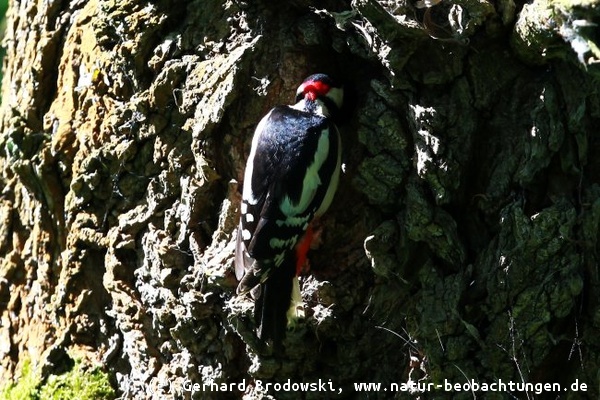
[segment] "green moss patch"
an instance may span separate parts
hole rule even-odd
[[[79,399],[84,400],[91,399],[107,400],[116,398],[115,392],[110,384],[108,374],[104,372],[99,368],[94,368],[84,364],[78,360],[70,371],[60,375],[51,375],[44,383],[35,371],[33,371],[29,362],[24,365],[21,378],[16,383],[12,384],[7,387],[0,390],[0,399],[5,400],[46,400]]]

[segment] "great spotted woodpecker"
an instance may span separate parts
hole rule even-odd
[[[341,109],[344,89],[325,74],[317,74],[307,77],[297,90],[295,106],[276,106],[261,120],[255,131],[244,177],[240,221],[237,237],[235,264],[236,276],[240,281],[237,293],[251,293],[255,300],[254,315],[257,327],[257,336],[264,342],[271,341],[275,349],[280,350],[288,321],[288,310],[292,302],[292,292],[300,294],[297,275],[304,265],[312,234],[311,223],[315,217],[319,217],[329,208],[337,188],[341,166],[341,139],[337,128],[331,119]]]

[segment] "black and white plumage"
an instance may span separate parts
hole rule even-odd
[[[313,218],[321,216],[330,205],[337,187],[341,168],[341,141],[339,133],[330,116],[340,110],[343,96],[342,88],[335,84],[327,75],[317,74],[307,78],[298,89],[296,105],[275,107],[261,120],[256,129],[245,171],[235,263],[236,277],[241,280],[238,287],[238,294],[252,292],[255,302],[255,316],[258,337],[265,342],[271,340],[276,348],[281,346],[287,323],[287,313],[291,303],[293,283],[300,261],[304,259],[308,246],[303,238]]]

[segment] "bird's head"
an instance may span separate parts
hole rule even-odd
[[[338,113],[342,106],[343,100],[343,88],[327,75],[323,74],[314,74],[305,79],[296,92],[296,107],[318,113],[326,116],[330,116]]]

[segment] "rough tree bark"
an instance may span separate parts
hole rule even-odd
[[[246,397],[298,398],[298,393],[264,391],[253,383],[330,380],[343,394],[303,393],[305,398],[354,398],[353,382],[497,382],[587,382],[589,398],[598,397],[600,307],[597,251],[600,215],[600,164],[594,155],[600,150],[599,53],[595,25],[600,19],[598,1],[535,0],[527,5],[510,0],[388,1],[365,0],[293,1],[289,6],[267,1],[22,1],[10,4],[0,124],[0,382],[18,381],[28,361],[42,380],[65,371],[76,357],[109,373],[115,388],[127,398],[237,398],[243,393],[185,392],[183,382],[247,383]],[[271,106],[290,102],[300,79],[319,70],[343,79],[351,89],[352,108],[343,127],[346,171],[333,207],[324,221],[323,245],[311,255],[312,274],[302,279],[307,318],[300,328],[289,333],[283,361],[255,351],[249,300],[235,298],[235,280],[231,271],[242,170],[255,124]],[[472,393],[437,393],[437,397],[472,398]],[[406,397],[403,393],[378,392],[372,398]],[[498,393],[495,398],[525,397],[524,393]]]

